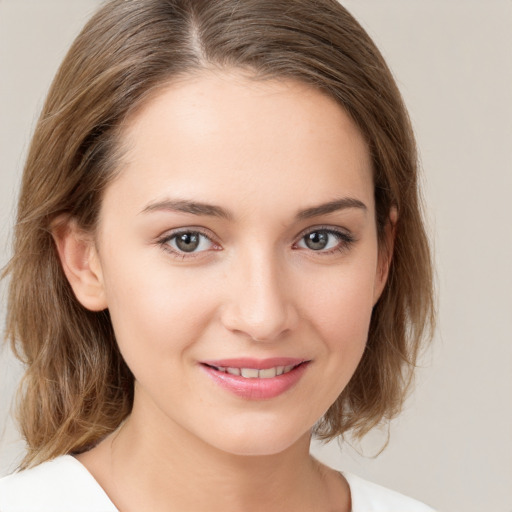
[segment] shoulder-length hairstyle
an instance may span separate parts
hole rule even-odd
[[[14,240],[14,254],[3,275],[10,276],[6,335],[17,357],[26,364],[26,372],[18,390],[17,419],[29,449],[19,468],[27,468],[59,455],[86,451],[117,427],[130,413],[133,400],[133,377],[118,350],[108,312],[88,312],[75,297],[62,270],[52,235],[52,221],[64,214],[71,217],[85,230],[95,230],[103,192],[117,171],[123,121],[169,81],[211,68],[248,70],[255,80],[295,79],[325,92],[353,118],[368,144],[373,164],[377,225],[381,247],[391,208],[397,208],[396,240],[387,285],[373,312],[366,350],[349,384],[314,429],[317,436],[325,440],[350,432],[359,438],[380,422],[395,416],[402,406],[421,344],[429,338],[433,324],[433,303],[431,258],[420,207],[415,142],[407,113],[392,75],[378,50],[361,25],[335,0],[112,0],[105,3],[77,37],[55,77],[34,134],[23,175]]]

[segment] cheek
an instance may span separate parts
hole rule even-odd
[[[360,287],[360,283],[354,287],[350,287],[345,279],[340,288],[333,291],[331,295],[331,300],[325,301],[324,297],[320,298],[318,305],[318,328],[322,333],[325,340],[335,348],[342,346],[346,349],[366,343],[367,336],[372,310],[372,296],[370,288],[365,289]]]
[[[324,275],[322,279],[314,279],[315,286],[308,286],[311,290],[306,305],[313,332],[316,332],[323,343],[322,350],[327,362],[326,373],[329,377],[332,385],[331,399],[334,400],[346,385],[355,371],[365,349],[373,307],[373,294],[375,279],[375,270],[376,260],[370,257],[355,264],[348,265],[344,268],[338,268],[330,275]]]
[[[156,361],[168,355],[170,350],[175,354],[182,352],[200,336],[213,313],[213,299],[210,294],[196,288],[201,279],[192,279],[185,273],[173,272],[170,266],[153,264],[144,267],[129,264],[116,259],[116,266],[110,269],[105,285],[110,314],[120,349],[129,366],[132,360],[138,366],[142,360]]]
[[[333,340],[341,335],[345,337],[352,333],[355,340],[359,339],[361,335],[367,333],[369,323],[373,307],[373,298],[374,294],[376,259],[372,258],[367,258],[354,264],[336,268],[332,272],[312,277],[306,287],[310,290],[307,303],[310,311],[310,317],[318,319],[317,327],[324,333],[326,339]]]

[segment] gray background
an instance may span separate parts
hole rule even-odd
[[[389,448],[373,459],[386,437],[384,432],[373,432],[360,446],[314,445],[314,453],[336,468],[348,470],[425,501],[443,511],[483,512],[512,512],[512,272],[509,265],[512,261],[512,0],[352,0],[343,2],[371,34],[389,62],[408,105],[417,134],[425,173],[424,186],[430,227],[435,245],[439,294],[439,326],[431,351],[423,358],[416,387],[403,415],[392,424]],[[99,2],[92,0],[0,0],[0,240],[0,265],[7,263],[16,192],[27,144],[52,76],[76,33]],[[12,470],[24,449],[8,413],[20,369],[5,349],[0,361],[0,476]],[[1,319],[5,311],[5,283],[2,284]]]

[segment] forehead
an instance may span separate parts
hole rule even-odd
[[[125,196],[142,208],[145,202],[169,195],[194,199],[249,207],[254,203],[271,207],[276,211],[292,202],[304,207],[341,196],[356,196],[373,208],[373,185],[371,164],[368,148],[357,126],[335,100],[313,87],[294,80],[275,80],[257,81],[240,72],[207,72],[170,83],[159,91],[129,120],[122,136],[125,153],[119,176],[111,189],[124,189]]]

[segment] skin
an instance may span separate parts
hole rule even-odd
[[[309,454],[310,430],[343,390],[356,368],[365,346],[372,309],[385,285],[390,255],[378,250],[372,172],[368,148],[356,125],[332,99],[306,85],[289,80],[257,82],[237,71],[205,72],[168,85],[129,120],[123,137],[126,153],[119,175],[105,192],[96,234],[82,233],[71,219],[54,233],[63,267],[78,299],[90,310],[109,309],[121,352],[136,379],[133,412],[121,427],[92,450],[77,457],[98,481],[119,509],[125,511],[350,510],[350,491],[342,475],[316,462]],[[310,361],[299,383],[284,393],[267,401],[240,398],[216,385],[202,369],[199,361],[239,357],[268,358],[286,356]],[[178,211],[162,206],[162,202],[179,199],[218,205],[229,212],[229,218]],[[172,236],[177,231],[201,231],[206,235],[194,253],[181,253]],[[359,205],[298,219],[298,211],[346,198]],[[303,236],[320,231],[328,240],[327,249],[310,248]],[[340,236],[329,234],[324,229],[340,231]]]

